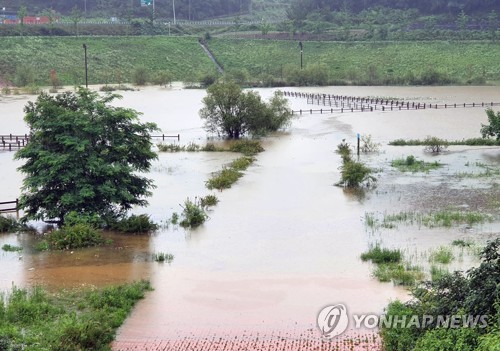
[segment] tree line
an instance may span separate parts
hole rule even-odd
[[[304,20],[309,16],[314,14],[329,17],[332,12],[347,12],[357,14],[372,8],[381,7],[404,10],[415,9],[425,15],[457,15],[463,11],[469,14],[483,14],[493,11],[500,12],[500,3],[496,0],[459,0],[455,1],[441,0],[421,0],[417,1],[409,0],[330,0],[292,0],[290,9],[288,11],[288,17],[293,20]]]
[[[124,19],[139,17],[147,17],[151,16],[152,10],[152,6],[141,6],[141,0],[20,0],[4,0],[3,4],[6,14],[17,14],[21,6],[26,6],[29,15],[38,15],[42,14],[48,10],[52,10],[63,15],[70,15],[75,8],[87,17],[116,17]],[[175,4],[175,14],[177,19],[199,20],[248,12],[251,5],[251,0],[155,0],[155,17],[173,18]]]

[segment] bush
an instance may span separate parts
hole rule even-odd
[[[423,144],[427,146],[424,149],[424,151],[432,153],[439,153],[445,151],[447,148],[449,143],[445,140],[435,137],[428,136],[423,142]]]
[[[246,156],[252,156],[264,151],[264,149],[260,143],[259,141],[253,140],[243,139],[239,139],[241,140],[236,140],[231,142],[229,146],[229,151],[234,152],[238,152],[243,154]]]
[[[35,73],[34,69],[30,66],[24,65],[17,67],[17,68],[15,73],[14,82],[17,87],[24,87],[35,84]]]
[[[206,182],[206,187],[211,190],[213,189],[217,189],[221,190],[230,188],[232,184],[236,182],[240,178],[244,175],[241,172],[234,169],[225,167],[221,171],[214,173],[212,177]]]
[[[492,137],[496,138],[497,141],[500,141],[500,111],[496,112],[496,115],[495,112],[490,108],[486,110],[486,111],[489,123],[488,125],[483,125],[482,123],[481,133],[483,137],[484,138],[488,137]]]
[[[0,232],[5,232],[14,231],[19,228],[19,225],[16,219],[10,216],[6,217],[0,215]]]
[[[50,249],[64,250],[68,250],[94,246],[98,246],[104,243],[105,241],[102,236],[100,231],[96,229],[91,225],[87,224],[80,223],[72,225],[65,225],[61,228],[53,231],[46,235],[45,239]]]
[[[165,262],[170,263],[173,261],[174,257],[174,255],[169,253],[160,252],[158,253],[153,254],[153,260],[157,262]]]
[[[217,205],[219,201],[219,199],[214,195],[207,195],[207,196],[200,198],[200,206],[203,208],[212,207]]]
[[[118,231],[126,233],[146,233],[154,231],[158,229],[158,225],[156,223],[152,222],[149,216],[145,214],[139,215],[132,215],[127,218],[123,218],[116,222],[111,225],[111,228]]]
[[[338,185],[343,186],[349,188],[355,188],[360,187],[364,182],[370,187],[370,183],[377,179],[371,175],[372,171],[369,167],[365,166],[363,163],[355,161],[349,161],[344,163],[341,167],[341,179]]]
[[[201,205],[188,199],[184,203],[182,215],[183,219],[180,223],[181,226],[187,228],[195,228],[204,223],[208,217]]]
[[[146,85],[146,84],[149,80],[149,75],[148,71],[146,67],[140,67],[136,68],[133,74],[133,81],[135,85],[141,86]]]

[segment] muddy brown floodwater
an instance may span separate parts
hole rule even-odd
[[[390,300],[408,298],[406,290],[388,283],[380,283],[371,276],[372,266],[359,260],[359,255],[376,242],[391,248],[401,248],[409,260],[425,267],[429,250],[457,239],[472,239],[479,244],[500,234],[498,220],[471,228],[429,229],[403,225],[391,230],[367,228],[363,220],[366,213],[383,213],[449,207],[469,208],[498,214],[498,178],[458,177],[461,172],[480,171],[482,163],[499,168],[499,148],[453,147],[447,153],[434,157],[424,154],[421,147],[390,147],[386,142],[399,138],[425,138],[428,134],[450,139],[477,137],[482,123],[487,121],[484,108],[465,109],[304,115],[295,119],[287,131],[262,140],[266,150],[231,189],[215,193],[221,202],[209,213],[210,219],[200,228],[190,231],[170,225],[149,236],[128,236],[108,234],[115,242],[109,247],[63,252],[39,253],[30,250],[35,239],[29,234],[0,235],[0,245],[7,243],[25,247],[21,255],[2,251],[0,255],[0,287],[43,285],[51,287],[112,284],[144,278],[150,279],[154,288],[137,306],[119,331],[113,349],[118,350],[287,350],[379,349],[380,341],[372,331],[351,330],[347,336],[334,342],[323,340],[316,326],[317,313],[325,306],[343,302],[352,313],[381,313]],[[238,156],[230,153],[162,153],[149,174],[157,186],[148,206],[133,212],[150,214],[154,221],[166,223],[173,213],[182,211],[180,205],[186,198],[210,194],[204,185],[210,174]],[[163,89],[152,87],[136,92],[124,92],[119,104],[143,112],[142,120],[156,122],[166,134],[181,134],[181,144],[192,142],[203,144],[207,138],[198,115],[204,90]],[[395,97],[411,101],[439,103],[500,102],[499,87],[326,87],[293,89],[297,91],[358,96]],[[333,151],[343,138],[354,144],[356,133],[371,134],[374,140],[382,144],[380,154],[361,156],[363,161],[378,169],[378,187],[362,195],[349,193],[333,185],[339,180],[340,157]],[[0,202],[19,197],[23,177],[14,170],[19,166],[12,153],[0,151]],[[22,109],[27,97],[1,97],[0,102],[1,134],[27,132],[22,120]],[[446,166],[428,174],[402,174],[390,169],[390,160],[410,154],[425,160],[438,160]],[[151,255],[156,252],[169,252],[176,257],[170,265],[152,262]],[[452,267],[465,269],[478,262],[466,253]],[[304,99],[289,98],[293,109],[311,109]],[[270,97],[274,89],[258,89],[264,97]]]

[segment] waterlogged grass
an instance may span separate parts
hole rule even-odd
[[[217,189],[221,190],[230,188],[234,183],[240,179],[243,175],[242,171],[246,170],[254,161],[254,158],[245,156],[232,161],[230,165],[223,168],[221,171],[213,173],[211,178],[206,181],[206,187],[211,190],[213,189]]]
[[[436,281],[441,279],[446,276],[450,274],[448,270],[445,268],[434,265],[432,265],[430,269],[430,273],[431,279],[432,281]]]
[[[207,208],[215,206],[218,204],[219,200],[216,195],[211,194],[200,198],[200,204],[202,208]]]
[[[112,224],[111,229],[119,231],[125,233],[132,233],[136,234],[141,233],[148,233],[156,230],[160,227],[151,220],[149,216],[145,214],[139,215],[132,215],[129,217],[121,219],[115,223]]]
[[[228,151],[241,153],[246,156],[253,156],[264,151],[265,151],[260,142],[256,140],[240,139],[241,140],[237,140],[230,142],[229,146]]]
[[[376,264],[398,263],[402,260],[402,255],[400,250],[393,250],[382,248],[378,245],[372,248],[368,252],[361,254],[361,258],[364,262],[369,260]]]
[[[11,216],[9,216],[5,217],[0,215],[0,233],[5,232],[14,231],[19,228],[19,224],[15,218]]]
[[[253,156],[259,153],[264,151],[264,149],[258,140],[239,139],[228,142],[227,146],[219,146],[212,143],[208,143],[204,146],[201,146],[194,143],[191,143],[187,145],[181,145],[177,143],[163,144],[161,143],[157,145],[160,152],[195,152],[199,151],[208,152],[234,152],[241,153],[246,156]]]
[[[381,282],[388,282],[392,281],[394,285],[413,286],[418,281],[422,280],[424,277],[422,270],[418,267],[407,264],[386,263],[386,264],[378,264],[373,272],[373,276],[377,278]]]
[[[45,235],[44,239],[37,244],[37,249],[42,251],[47,249],[62,250],[68,250],[102,245],[107,242],[102,236],[101,231],[91,225],[82,223],[78,223],[73,225],[66,225]]]
[[[463,248],[472,247],[474,244],[474,242],[467,240],[457,239],[459,240],[454,240],[452,243],[453,246],[455,246]]]
[[[443,165],[436,161],[431,163],[420,160],[417,160],[414,156],[410,155],[405,158],[398,159],[391,161],[391,166],[397,169],[402,172],[410,172],[414,173],[419,172],[424,172],[428,173],[431,170],[437,169]]]
[[[14,288],[0,300],[0,335],[0,344],[3,350],[42,350],[63,351],[86,350],[110,350],[110,343],[114,338],[117,328],[122,324],[136,302],[144,297],[144,293],[151,290],[150,282],[142,281],[115,287],[109,287],[101,289],[92,289],[64,290],[54,294],[50,293],[38,286],[30,290]]]
[[[397,223],[423,226],[431,228],[438,227],[450,227],[465,224],[472,226],[476,224],[482,224],[486,222],[490,222],[494,219],[490,215],[483,213],[472,211],[461,211],[442,210],[428,213],[414,212],[401,212],[393,214],[384,214],[382,222],[384,227],[390,228],[390,226]]]
[[[447,140],[445,141],[447,145],[468,146],[496,146],[500,145],[500,140],[485,138],[472,138],[468,139],[449,141]],[[426,139],[397,139],[390,142],[389,141],[389,145],[396,146],[429,146],[430,141]]]
[[[481,167],[485,169],[484,171],[476,172],[458,172],[454,175],[460,179],[469,178],[475,179],[486,178],[492,178],[494,179],[500,177],[500,167],[490,166],[484,166],[486,167]]]
[[[432,251],[429,257],[429,262],[433,263],[448,264],[454,259],[454,256],[451,249],[447,247],[442,246],[436,249],[437,250]]]
[[[22,247],[8,244],[4,244],[2,247],[3,252],[4,251],[11,252],[15,252],[22,251],[23,249]]]
[[[184,203],[183,207],[182,218],[183,218],[180,223],[180,226],[187,228],[195,228],[199,226],[204,223],[208,216],[198,200],[192,201],[188,198]]]

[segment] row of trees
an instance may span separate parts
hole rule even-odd
[[[24,0],[20,2],[12,0],[5,0],[4,5],[9,13],[15,14],[19,10],[20,6],[26,6],[30,15],[36,14],[38,15],[48,12],[45,10],[50,9],[66,16],[70,15],[75,8],[79,10],[85,17],[118,17],[124,19],[128,19],[138,17],[150,17],[152,10],[152,6],[146,7],[141,7],[141,0]],[[222,16],[231,15],[248,12],[251,5],[251,0],[155,0],[155,16],[160,17],[173,18],[174,4],[176,17],[180,19],[198,20]]]

